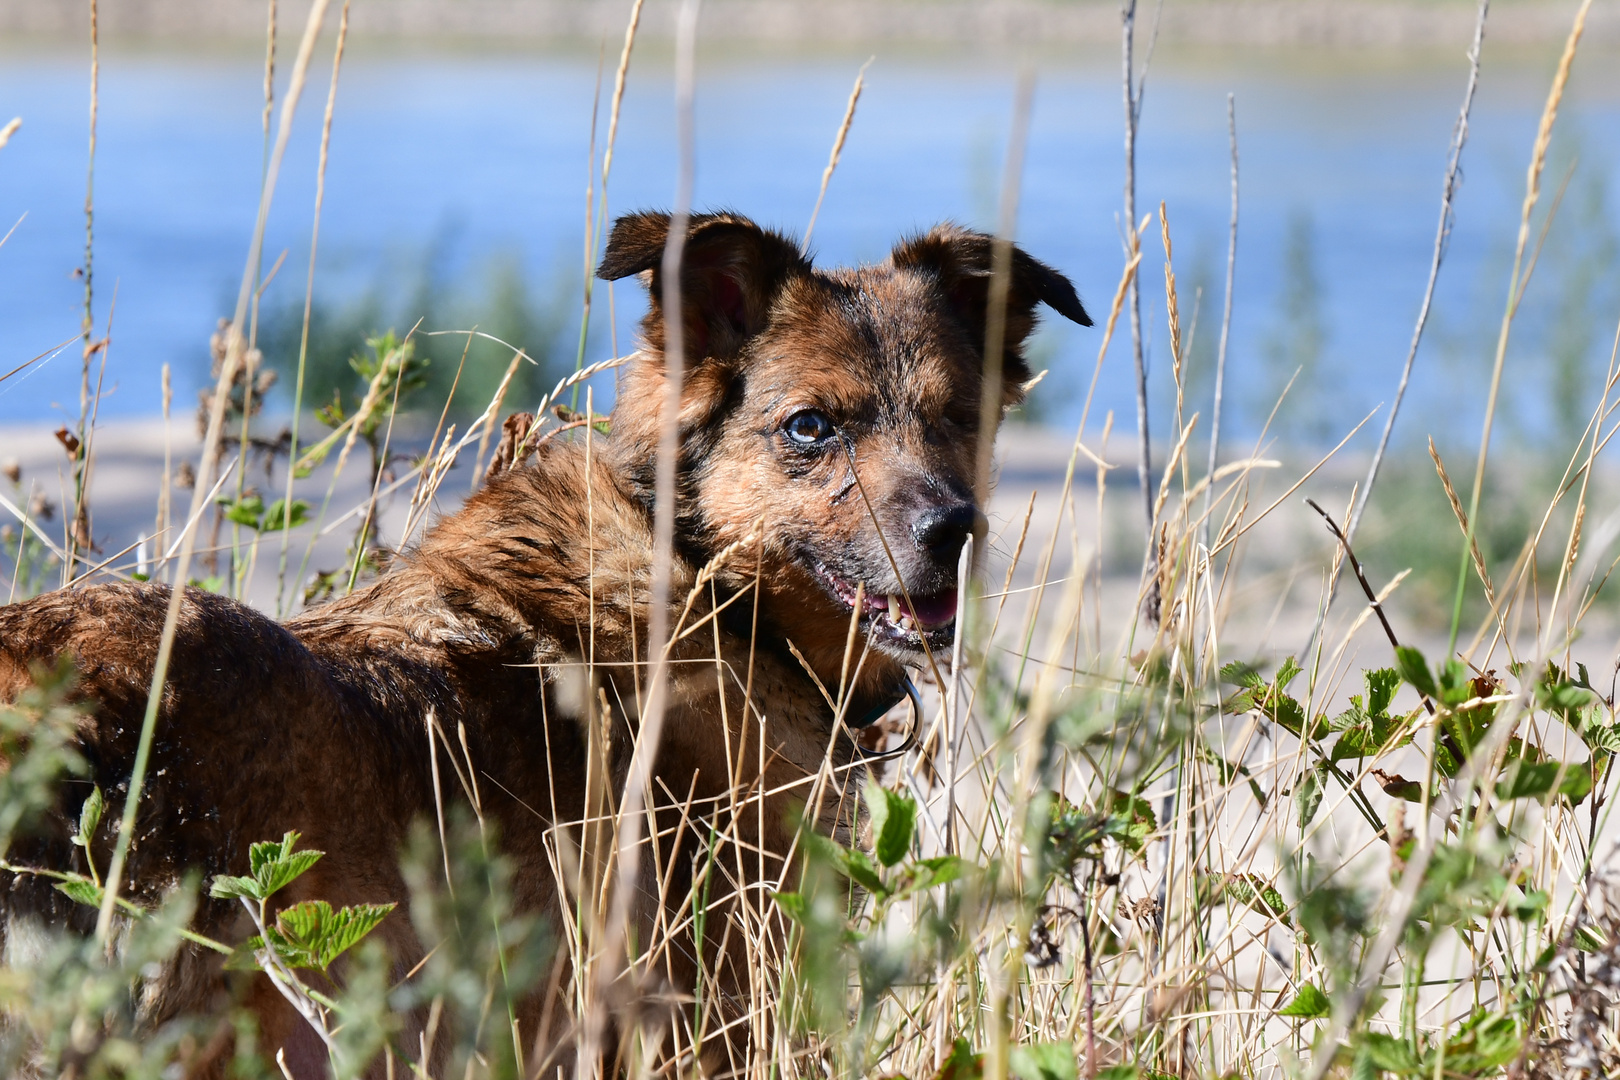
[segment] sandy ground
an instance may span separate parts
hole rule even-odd
[[[703,4],[701,32],[706,40],[794,47],[836,45],[985,46],[1119,46],[1119,6],[1112,0],[1059,3],[1040,0],[709,0]],[[1168,44],[1350,48],[1460,48],[1469,39],[1476,5],[1468,0],[1201,0],[1165,6],[1158,36]],[[353,6],[353,27],[358,37],[418,41],[499,42],[504,45],[615,41],[622,35],[630,0],[384,0]],[[265,23],[264,0],[137,0],[102,6],[101,29],[105,37],[154,41],[259,40]],[[87,31],[87,7],[77,0],[0,0],[0,33],[82,41]],[[1492,9],[1490,39],[1524,44],[1561,42],[1567,34],[1573,5],[1547,0],[1529,0]],[[1620,41],[1620,12],[1597,5],[1586,26],[1589,41]],[[640,32],[651,41],[670,38],[676,6],[648,4]],[[283,0],[280,19],[287,28],[302,26],[308,2]],[[1145,4],[1137,20],[1145,31],[1155,9]]]

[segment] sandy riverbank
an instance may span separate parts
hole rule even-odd
[[[987,47],[1012,46],[1115,45],[1120,33],[1119,5],[1109,0],[709,0],[703,4],[700,32],[705,41],[874,47],[889,44]],[[1469,0],[1182,0],[1163,5],[1160,42],[1171,45],[1300,46],[1358,49],[1464,47],[1476,12]],[[355,38],[401,39],[420,42],[485,41],[507,44],[617,41],[622,36],[631,0],[362,0],[351,9]],[[102,6],[99,25],[106,40],[182,41],[250,41],[262,39],[267,14],[264,0],[132,0]],[[87,36],[88,8],[81,0],[0,0],[0,35],[79,40]],[[1567,34],[1574,5],[1556,0],[1521,0],[1492,5],[1490,40],[1531,45],[1561,42]],[[1599,6],[1590,13],[1586,37],[1593,42],[1620,42],[1620,10]],[[675,4],[646,4],[642,35],[656,42],[672,35]],[[307,0],[283,0],[279,15],[285,33],[297,33],[308,7]],[[1142,3],[1138,22],[1144,36],[1151,28],[1155,5]]]

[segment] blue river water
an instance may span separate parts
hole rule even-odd
[[[1333,438],[1391,396],[1427,272],[1447,148],[1467,69],[1458,55],[1405,63],[1369,57],[1160,56],[1147,83],[1138,168],[1138,215],[1168,205],[1186,327],[1201,285],[1190,395],[1206,395],[1225,264],[1228,188],[1227,92],[1236,94],[1243,190],[1228,403],[1235,431],[1254,432],[1294,368],[1306,365],[1292,394],[1307,438]],[[391,52],[357,47],[341,75],[316,276],[318,297],[394,292],[407,307],[408,282],[429,257],[451,278],[474,281],[492,255],[519,259],[539,300],[567,313],[559,338],[576,339],[596,56]],[[171,363],[182,410],[208,375],[207,336],[232,305],[252,230],[263,162],[262,67],[251,53],[110,52],[103,59],[94,183],[96,334],[112,323],[102,417],[150,416],[160,408],[158,369]],[[945,218],[992,226],[1019,71],[1009,62],[909,55],[877,58],[813,238],[820,261],[880,260],[898,236]],[[1510,353],[1510,429],[1532,437],[1564,422],[1557,380],[1596,390],[1620,310],[1619,87],[1611,57],[1581,57],[1546,173],[1543,209],[1569,179]],[[77,335],[81,321],[89,72],[83,56],[62,51],[5,55],[0,71],[0,122],[19,115],[23,126],[0,153],[0,231],[18,225],[0,249],[0,373]],[[1474,430],[1503,298],[1529,153],[1555,57],[1488,55],[1435,316],[1413,387],[1411,432]],[[735,208],[767,223],[802,233],[860,57],[750,55],[701,55],[696,100],[697,205]],[[1114,56],[1039,61],[1018,221],[1019,242],[1071,276],[1100,323],[1121,273],[1122,105]],[[671,70],[666,56],[648,55],[632,67],[608,197],[611,211],[670,203],[674,180]],[[319,133],[330,60],[322,59],[300,111],[267,231],[266,266],[286,251],[265,303],[294,303],[305,290]],[[0,422],[52,422],[78,415],[79,358],[76,345],[0,385]],[[1044,417],[1072,424],[1101,339],[1100,331],[1053,325],[1036,344],[1037,366],[1051,367]],[[1157,414],[1170,394],[1161,246],[1156,221],[1146,233],[1142,300]],[[1128,332],[1123,322],[1104,367],[1097,406],[1118,411],[1117,431],[1134,430]],[[623,352],[642,305],[632,282],[615,288],[616,342]],[[587,358],[609,356],[615,337],[597,316]],[[596,149],[599,163],[613,71],[609,48]]]

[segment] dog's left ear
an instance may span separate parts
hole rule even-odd
[[[996,241],[993,236],[947,224],[902,241],[890,254],[894,267],[934,274],[951,310],[956,314],[979,349],[984,348],[987,312]],[[1093,324],[1071,282],[1064,275],[1014,246],[1011,252],[1004,343],[1003,373],[1010,391],[1030,376],[1022,354],[1023,344],[1036,325],[1036,307],[1042,302],[1068,319],[1085,327]]]
[[[691,215],[681,263],[684,345],[688,365],[707,357],[730,357],[740,351],[747,339],[763,329],[776,294],[792,273],[809,273],[810,267],[794,242],[739,215],[724,212]],[[608,281],[641,274],[649,289],[650,310],[643,326],[648,344],[661,353],[664,347],[662,264],[672,218],[665,212],[642,212],[621,216],[614,224],[597,276]]]

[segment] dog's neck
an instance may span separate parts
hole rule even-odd
[[[629,470],[605,453],[591,465],[587,501],[585,457],[578,447],[554,443],[542,448],[533,464],[502,475],[431,530],[419,547],[366,593],[313,610],[303,621],[338,619],[354,627],[359,611],[344,617],[342,609],[361,605],[367,612],[364,622],[382,632],[403,632],[419,645],[458,654],[502,654],[508,662],[550,662],[544,652],[593,650],[599,662],[633,661],[635,655],[606,655],[647,634],[654,523]],[[858,726],[903,700],[905,668],[898,660],[856,639],[850,649],[847,620],[818,627],[819,619],[784,625],[777,613],[796,609],[792,602],[775,603],[768,583],[757,619],[750,593],[753,575],[721,576],[713,582],[721,609],[721,647],[743,661],[762,650],[786,677],[820,684],[809,697],[827,695],[840,702],[848,725]],[[705,553],[680,549],[674,554],[670,577],[671,625],[679,617]],[[688,647],[712,649],[714,638],[708,633],[687,637]],[[713,600],[702,594],[687,621],[700,617]],[[644,639],[634,653],[645,656]]]

